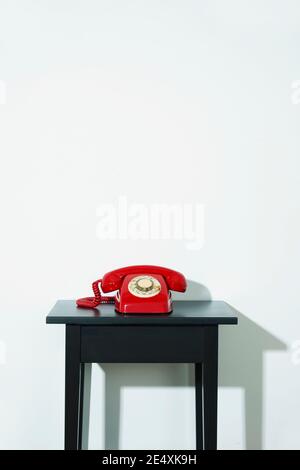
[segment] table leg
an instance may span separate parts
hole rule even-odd
[[[216,325],[211,327],[206,327],[205,338],[203,370],[203,391],[204,399],[203,403],[204,423],[204,450],[217,450],[217,405],[218,383],[218,328]]]
[[[79,427],[79,449],[83,449],[88,450],[89,432],[90,405],[91,383],[91,379],[92,363],[81,363],[80,380],[80,404]]]
[[[80,326],[74,325],[66,325],[66,345],[65,368],[65,450],[76,450],[81,448],[81,411],[81,392],[83,385],[83,378],[81,373],[80,354]]]
[[[202,363],[195,363],[195,386],[196,416],[196,450],[203,450],[203,397],[203,393],[202,386],[203,388],[202,373]]]

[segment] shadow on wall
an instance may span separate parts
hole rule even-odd
[[[273,350],[286,350],[286,345],[267,331],[249,319],[240,312],[236,311],[239,321],[238,327],[226,327],[220,328],[219,356],[219,387],[237,387],[245,389],[245,423],[246,449],[262,449],[263,401],[263,352]],[[116,363],[113,368],[107,364],[101,364],[101,368],[105,371],[105,395],[106,399],[105,410],[106,421],[105,426],[105,449],[119,449],[120,415],[120,403],[121,387],[194,386],[194,373],[192,365],[176,364],[170,368],[171,373],[167,379],[165,374],[159,374],[157,365],[147,364],[145,368],[143,364],[122,365],[121,369]],[[187,294],[184,300],[211,300],[211,294],[205,286],[189,280]],[[90,370],[88,368],[86,379],[88,397],[90,393]],[[87,448],[88,433],[86,425],[84,448]],[[181,298],[174,295],[175,299]],[[88,416],[84,421],[88,422]]]
[[[272,350],[286,350],[286,345],[267,331],[236,310],[238,318],[238,329],[228,328],[220,328],[219,355],[219,386],[238,387],[245,389],[245,427],[246,449],[262,449],[263,421],[263,353]]]
[[[155,387],[185,387],[194,384],[193,377],[189,376],[192,370],[189,366],[182,364],[164,364],[162,368],[157,364],[122,364],[122,368],[117,364],[110,365],[102,364],[101,366],[105,373],[105,395],[106,399],[105,408],[105,449],[115,450],[119,448],[120,444],[119,440],[120,436],[121,396],[121,389],[124,387],[142,387],[146,388]],[[137,402],[136,407],[137,413],[139,408],[145,406],[145,402]],[[172,424],[168,421],[165,425],[167,433]],[[145,422],[141,424],[140,431],[142,431],[143,427],[148,425]],[[176,416],[176,409],[174,409],[174,416]]]

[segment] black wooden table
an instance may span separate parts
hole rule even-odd
[[[74,300],[59,300],[47,316],[46,323],[51,324],[66,324],[65,389],[65,449],[81,449],[82,441],[82,420],[84,380],[84,364],[97,363],[195,363],[196,431],[196,443],[197,449],[213,450],[217,448],[217,402],[218,380],[218,326],[228,324],[237,324],[237,318],[233,309],[223,301],[174,301],[174,311],[168,315],[120,315],[114,312],[114,305],[102,305],[96,309],[81,310],[77,308]]]

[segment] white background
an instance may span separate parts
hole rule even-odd
[[[300,369],[294,349],[300,337],[299,296],[299,195],[300,105],[293,95],[292,83],[299,79],[300,3],[296,0],[147,0],[0,0],[0,78],[2,85],[0,111],[1,199],[0,448],[61,448],[63,444],[64,346],[64,327],[45,325],[45,316],[57,298],[71,298],[90,293],[90,282],[107,271],[127,264],[159,264],[181,270],[188,278],[208,288],[195,289],[190,297],[224,299],[241,312],[240,327],[224,327],[220,339],[219,448],[300,448],[299,424]],[[89,448],[118,445],[122,448],[194,448],[194,403],[192,371],[188,365],[94,365]],[[104,203],[116,204],[122,194],[132,203],[205,203],[205,242],[202,250],[188,250],[183,240],[98,240],[96,210]],[[120,417],[114,403],[120,389]],[[106,410],[108,419],[106,433],[103,425]],[[103,401],[106,377],[106,402]]]

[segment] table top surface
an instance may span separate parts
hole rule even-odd
[[[116,325],[120,326],[133,325],[155,325],[159,326],[192,325],[206,325],[237,324],[238,321],[236,311],[224,301],[173,301],[173,312],[169,314],[134,314],[127,315],[116,313],[113,304],[103,304],[94,309],[86,309],[78,308],[74,300],[58,300],[46,318],[46,323],[51,324],[95,325]]]

